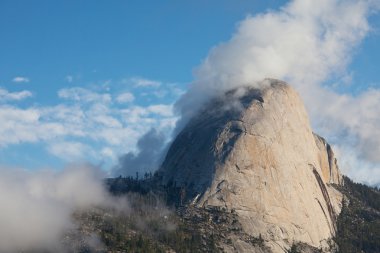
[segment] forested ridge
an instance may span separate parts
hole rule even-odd
[[[69,252],[139,252],[143,253],[156,252],[176,252],[180,253],[195,252],[223,252],[223,245],[232,245],[231,235],[252,245],[260,252],[271,252],[265,246],[262,237],[255,238],[244,233],[235,213],[218,208],[199,208],[181,203],[181,188],[157,188],[154,183],[154,176],[148,175],[143,178],[133,177],[108,179],[106,183],[112,194],[126,197],[129,202],[129,210],[125,213],[99,208],[75,213],[73,217],[79,225],[78,229],[68,232],[64,237],[63,241]],[[344,195],[341,212],[337,219],[337,233],[334,239],[339,249],[337,253],[380,253],[380,193],[379,189],[356,183],[345,177],[343,186],[336,186]],[[300,243],[295,242],[288,252],[294,253],[311,252],[322,252],[322,250]],[[89,240],[89,236],[97,240]]]
[[[378,188],[370,187],[363,184],[355,183],[347,177],[344,177],[344,186],[338,188],[345,196],[342,205],[342,211],[338,218],[337,223],[338,231],[335,240],[339,246],[339,253],[358,253],[362,252],[369,253],[380,253],[380,192]]]

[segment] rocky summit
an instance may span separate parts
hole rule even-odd
[[[228,213],[234,213],[245,234],[260,239],[270,252],[286,252],[296,243],[320,249],[324,252],[333,252],[335,244],[332,240],[336,232],[336,221],[341,209],[342,195],[333,185],[342,185],[342,179],[332,147],[321,137],[313,133],[303,102],[295,90],[284,82],[268,78],[260,88],[247,87],[235,89],[211,101],[194,117],[187,124],[174,140],[158,173],[161,186],[180,188],[181,200],[187,207],[202,209],[218,208]],[[232,244],[222,245],[224,252],[263,252],[240,238],[230,235]]]

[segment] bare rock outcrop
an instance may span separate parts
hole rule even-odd
[[[275,252],[285,252],[294,243],[304,243],[327,252],[331,252],[329,240],[334,236],[336,229],[336,218],[340,211],[342,195],[331,184],[342,184],[342,178],[330,145],[322,138],[312,132],[307,114],[302,101],[296,91],[284,82],[268,78],[266,87],[258,89],[248,87],[234,90],[227,93],[222,97],[213,100],[195,117],[191,120],[174,141],[169,150],[167,156],[158,173],[163,185],[183,188],[183,197],[186,201],[200,208],[212,206],[222,208],[228,212],[236,212],[245,233],[257,237],[263,238],[265,245]],[[245,245],[244,247],[237,245],[245,252],[256,252]]]

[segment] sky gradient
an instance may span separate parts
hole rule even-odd
[[[85,161],[102,166],[106,171],[116,164],[120,155],[136,150],[136,141],[153,127],[165,133],[168,141],[171,136],[171,132],[179,116],[173,112],[173,105],[195,79],[193,71],[207,56],[211,49],[231,39],[242,20],[270,10],[279,10],[288,1],[251,1],[245,0],[231,1],[151,1],[147,2],[135,1],[82,1],[16,1],[1,0],[0,5],[0,118],[0,165],[8,167],[22,167],[27,169],[60,168],[69,162]],[[351,62],[345,71],[345,84],[334,87],[337,92],[358,96],[369,89],[380,89],[378,70],[380,63],[380,15],[372,15],[368,18],[371,29],[360,44],[352,48]],[[331,81],[327,80],[326,85],[332,86]]]

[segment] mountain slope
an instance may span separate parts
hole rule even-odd
[[[158,174],[162,186],[181,190],[181,200],[185,203],[192,203],[199,208],[216,207],[222,208],[228,212],[236,212],[245,233],[257,238],[263,238],[265,244],[274,252],[285,252],[294,243],[301,242],[330,252],[330,239],[336,234],[336,218],[340,212],[342,195],[330,184],[342,184],[342,179],[331,148],[324,139],[314,134],[311,129],[306,111],[298,94],[287,84],[278,80],[268,79],[265,86],[260,89],[249,88],[234,90],[212,101],[195,117],[187,125],[174,141]],[[244,248],[246,252],[255,252],[242,242],[236,241],[235,247]]]
[[[340,253],[354,253],[359,252],[372,253],[376,253],[380,252],[380,190],[360,184],[352,182],[349,178],[345,177],[344,180],[344,186],[340,186],[339,190],[344,193],[345,197],[343,203],[342,211],[338,218],[337,225],[338,231],[335,240],[338,244]]]

